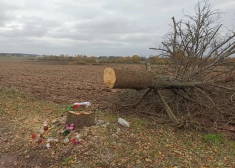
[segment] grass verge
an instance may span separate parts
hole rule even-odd
[[[38,100],[18,90],[10,89],[0,89],[0,116],[1,120],[0,125],[0,140],[6,142],[0,145],[1,152],[0,163],[0,167],[9,167],[8,159],[12,156],[11,162],[16,166],[61,167],[156,167],[235,167],[235,142],[227,139],[220,135],[203,133],[194,131],[180,130],[164,125],[160,125],[146,119],[135,116],[126,116],[124,115],[118,116],[112,113],[107,113],[96,110],[97,119],[102,120],[109,124],[102,126],[94,126],[82,129],[81,134],[84,142],[78,145],[71,144],[67,145],[59,144],[49,149],[45,148],[45,144],[37,144],[33,143],[30,137],[32,133],[38,131],[45,120],[50,121],[62,115],[65,115],[64,106],[45,101]],[[117,117],[121,117],[130,122],[131,127],[126,129],[117,123]],[[4,156],[8,156],[7,160]]]

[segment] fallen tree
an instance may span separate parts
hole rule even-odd
[[[147,89],[143,94],[140,100],[131,106],[135,107],[152,91],[159,96],[160,99],[163,104],[166,111],[168,115],[174,123],[180,123],[176,117],[173,113],[171,109],[168,105],[161,93],[160,90],[165,89],[171,90],[174,93],[178,95],[186,100],[200,105],[204,107],[209,107],[209,106],[191,98],[187,94],[189,93],[183,93],[187,88],[191,88],[191,91],[195,89],[201,91],[201,93],[206,94],[200,89],[207,88],[212,86],[235,92],[235,88],[226,87],[219,85],[222,83],[226,83],[233,80],[233,78],[231,79],[226,78],[213,81],[204,83],[202,82],[177,82],[159,78],[155,77],[153,72],[147,71],[134,71],[121,69],[109,68],[105,68],[103,78],[104,82],[109,88],[114,89],[133,89],[140,90]],[[209,100],[210,98],[213,103],[213,100],[206,95]]]
[[[230,76],[212,81],[208,81],[202,82],[204,81],[186,82],[170,81],[170,78],[166,79],[166,77],[163,78],[155,76],[153,72],[147,71],[137,71],[120,69],[112,68],[105,68],[103,76],[104,82],[109,88],[114,89],[133,89],[140,90],[149,88],[154,89],[178,89],[198,87],[202,87],[210,85],[213,86],[222,87],[224,87],[219,84],[224,83],[235,80],[232,78]],[[225,87],[223,88],[231,91],[234,89]]]
[[[235,73],[235,64],[228,59],[235,54],[235,32],[229,29],[226,34],[222,33],[225,29],[220,22],[220,16],[221,12],[213,9],[207,1],[202,1],[195,5],[195,15],[189,15],[185,14],[185,20],[176,21],[172,16],[173,26],[172,24],[173,31],[165,35],[164,39],[159,47],[149,48],[157,51],[161,57],[167,63],[159,68],[158,66],[150,71],[133,71],[121,69],[109,68],[105,69],[104,74],[104,82],[109,88],[130,89],[138,89],[136,90],[146,89],[140,98],[132,107],[137,107],[144,98],[151,92],[158,96],[164,108],[171,120],[178,124],[187,123],[184,118],[191,120],[191,117],[199,114],[205,117],[213,117],[213,123],[221,122],[222,124],[235,123],[235,102],[233,101],[235,93],[234,81]],[[174,115],[173,111],[181,113],[178,118]]]

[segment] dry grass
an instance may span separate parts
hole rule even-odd
[[[31,134],[37,132],[45,120],[51,120],[65,114],[65,107],[46,101],[42,101],[29,96],[21,91],[12,89],[0,89],[0,116],[1,120],[0,125],[0,140],[7,143],[1,143],[1,154],[0,161],[1,167],[9,167],[16,165],[19,167],[109,167],[202,167],[235,167],[235,142],[223,138],[219,141],[214,140],[217,135],[211,136],[204,133],[193,131],[184,131],[175,129],[165,125],[161,125],[143,118],[132,115],[127,116],[122,114],[117,115],[112,113],[106,113],[96,110],[97,118],[110,123],[107,127],[95,126],[80,130],[83,138],[84,142],[78,145],[68,144],[70,145],[64,145],[60,143],[50,149],[46,149],[45,143],[39,144],[34,143],[30,138]],[[123,117],[130,122],[131,128],[124,128],[117,124],[117,117]],[[64,127],[52,128],[51,124],[49,132],[54,132],[58,131]],[[7,162],[12,158],[11,163]],[[120,129],[119,134],[116,133]]]

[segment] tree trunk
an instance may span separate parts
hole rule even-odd
[[[154,76],[153,72],[147,71],[134,71],[121,69],[111,68],[106,68],[104,71],[104,82],[109,88],[118,89],[134,89],[138,90],[150,88],[151,89],[179,89],[191,87],[201,87],[207,85],[211,85],[217,83],[226,81],[225,80],[225,79],[209,82],[203,82],[199,81],[199,82],[174,82],[169,80],[169,77],[164,77]]]
[[[152,73],[148,71],[133,71],[120,69],[110,68],[106,68],[104,71],[104,77],[103,75],[104,81],[104,82],[109,88],[113,88],[113,89],[117,88],[122,89],[141,89],[152,88],[155,86],[155,82],[154,77]]]
[[[80,128],[84,126],[91,126],[95,124],[95,113],[91,112],[83,112],[79,111],[79,112],[70,111],[67,113],[66,124],[74,124],[75,129],[76,128]]]

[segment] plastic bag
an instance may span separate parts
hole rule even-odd
[[[122,118],[118,118],[118,123],[124,127],[130,127],[130,126],[129,122],[128,122]]]

